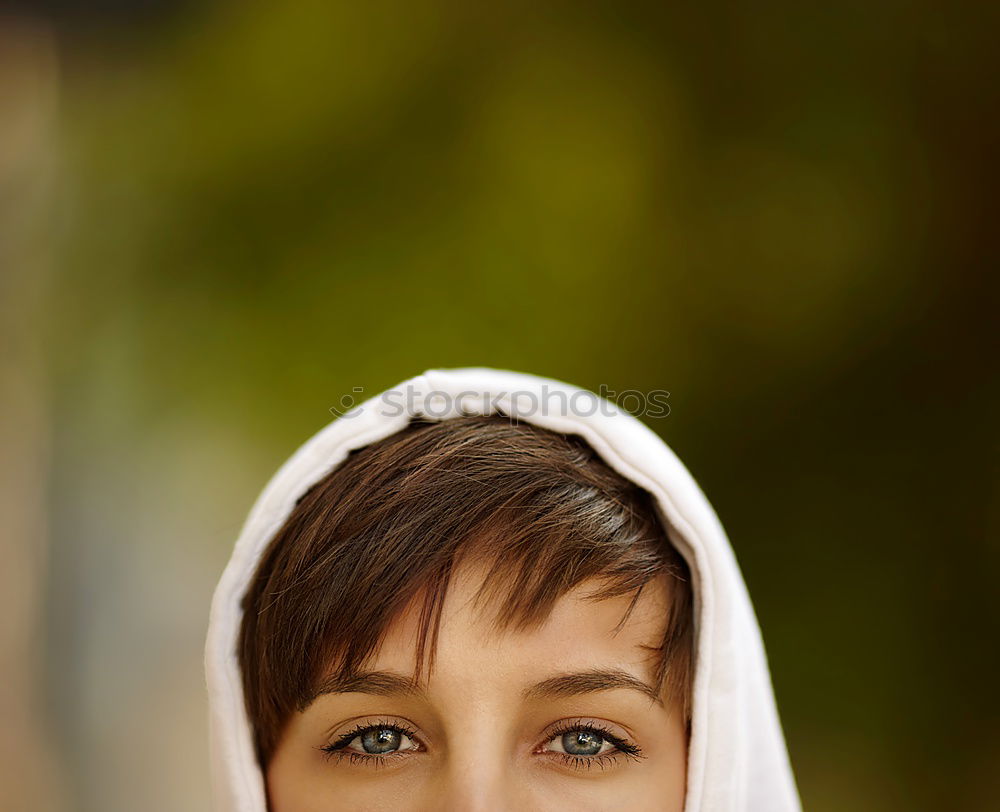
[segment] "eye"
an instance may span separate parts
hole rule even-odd
[[[551,752],[554,757],[574,768],[589,769],[595,765],[603,768],[613,766],[623,758],[644,759],[639,746],[616,734],[602,723],[590,721],[567,721],[558,724],[540,752]]]
[[[338,761],[346,757],[353,763],[365,762],[375,766],[385,764],[389,759],[404,758],[406,753],[415,752],[422,749],[413,731],[406,726],[397,722],[380,721],[375,724],[362,724],[355,727],[329,744],[318,748],[329,757],[336,757]]]
[[[562,734],[552,740],[557,745],[552,749],[556,752],[561,752],[573,755],[584,756],[592,756],[602,754],[610,750],[614,750],[615,746],[602,735],[595,730],[587,728],[580,728]]]
[[[395,726],[371,727],[366,729],[347,744],[347,748],[358,750],[367,754],[380,755],[401,750],[407,750],[412,748],[412,742],[408,735]],[[354,746],[357,741],[359,746]]]

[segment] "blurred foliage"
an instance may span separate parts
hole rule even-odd
[[[235,538],[238,516],[286,454],[331,418],[327,410],[356,385],[374,393],[431,366],[489,365],[549,375],[593,388],[671,390],[672,415],[654,425],[698,477],[728,529],[758,607],[794,766],[807,810],[988,809],[997,790],[1000,716],[994,699],[997,564],[995,303],[989,294],[998,254],[992,188],[998,125],[993,60],[997,10],[980,4],[633,3],[437,3],[337,2],[190,4],[147,24],[67,26],[62,37],[61,188],[53,225],[59,247],[44,323],[57,431],[52,632],[58,642],[74,636],[73,618],[91,589],[115,589],[134,577],[120,558],[145,509],[160,517],[192,510],[185,550],[208,549],[176,566],[207,569],[211,582]],[[85,517],[124,576],[80,575]],[[84,808],[111,809],[101,774],[80,779]],[[105,508],[134,513],[108,529],[83,507],[96,489]],[[53,672],[72,676],[76,654],[53,646]]]

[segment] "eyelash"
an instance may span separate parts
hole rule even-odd
[[[564,753],[552,753],[569,766],[579,769],[591,769],[596,763],[603,769],[607,766],[612,766],[624,758],[632,759],[637,761],[643,758],[642,749],[637,745],[618,736],[601,724],[592,722],[587,723],[566,721],[558,724],[550,733],[546,740],[546,744],[554,738],[573,732],[590,732],[595,733],[614,746],[615,750],[593,756],[580,756]]]
[[[334,742],[319,748],[329,758],[336,757],[338,763],[345,758],[349,758],[352,764],[361,763],[377,768],[384,765],[394,758],[405,757],[399,754],[387,756],[375,754],[365,754],[346,750],[347,745],[357,737],[370,730],[377,730],[388,729],[416,740],[416,733],[406,726],[395,722],[386,721],[375,724],[360,724]]]
[[[580,756],[552,751],[546,751],[559,758],[562,762],[575,769],[591,769],[596,763],[603,769],[625,758],[637,760],[644,758],[640,747],[616,735],[598,723],[563,722],[550,732],[546,744],[557,737],[574,732],[595,732],[617,749],[600,755],[590,756]],[[348,757],[352,764],[362,764],[376,768],[384,766],[392,760],[405,756],[401,754],[384,755],[374,754],[364,754],[346,749],[348,744],[360,735],[370,730],[388,729],[417,741],[416,733],[406,726],[395,722],[381,722],[377,724],[360,724],[330,744],[320,747],[328,759],[336,757],[338,763]]]

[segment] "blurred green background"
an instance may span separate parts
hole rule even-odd
[[[0,793],[3,809],[144,812],[209,809],[202,648],[210,595],[249,507],[268,477],[355,386],[373,394],[431,366],[486,365],[544,374],[591,388],[670,390],[671,415],[650,422],[692,469],[729,531],[761,620],[792,760],[806,810],[992,810],[1000,787],[1000,715],[996,695],[1000,558],[997,459],[996,272],[997,6],[978,3],[709,3],[676,8],[660,3],[134,3],[106,0],[81,13],[65,3],[23,4],[0,15],[0,282],[4,537],[0,581]]]

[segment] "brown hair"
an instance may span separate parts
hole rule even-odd
[[[247,707],[261,764],[266,766],[288,717],[309,704],[316,686],[334,667],[345,676],[353,675],[375,649],[395,617],[424,589],[416,658],[418,679],[432,623],[431,668],[442,606],[450,575],[460,560],[473,557],[487,564],[487,575],[476,597],[495,607],[493,629],[531,629],[543,623],[557,599],[590,576],[603,578],[603,588],[587,597],[594,601],[636,592],[620,624],[625,623],[646,582],[663,572],[672,575],[668,623],[659,652],[655,687],[679,698],[689,719],[693,626],[692,598],[687,564],[669,542],[649,493],[611,469],[581,437],[553,432],[499,415],[450,418],[441,422],[415,418],[401,431],[356,451],[303,494],[266,550],[244,598],[238,652]]]

